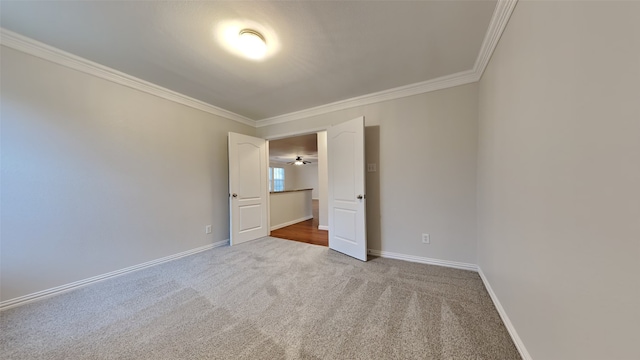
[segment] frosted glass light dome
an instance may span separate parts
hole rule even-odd
[[[244,29],[240,31],[239,36],[238,46],[244,55],[249,58],[256,60],[264,58],[266,54],[267,50],[266,42],[264,38],[261,34],[254,30],[248,29]]]

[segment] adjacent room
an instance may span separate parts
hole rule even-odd
[[[640,313],[640,1],[427,0],[407,1],[0,1],[0,359],[426,359],[638,360]]]
[[[279,238],[325,246],[328,246],[328,229],[326,209],[326,191],[321,191],[324,197],[320,200],[320,183],[326,183],[326,179],[320,180],[320,174],[319,169],[327,165],[319,163],[321,158],[326,162],[325,158],[318,155],[318,134],[312,133],[268,141],[269,155],[269,196],[270,226],[271,236]],[[319,214],[322,202],[323,214]]]

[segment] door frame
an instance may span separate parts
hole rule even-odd
[[[329,125],[320,127],[301,130],[261,137],[267,141],[267,152],[269,149],[269,141],[291,137],[316,133],[324,131],[328,134],[328,130],[334,126],[330,124]],[[365,166],[364,171],[366,167],[366,124],[364,121],[364,115],[362,115],[363,123],[362,122],[363,132],[363,141],[365,142],[363,147],[363,159]],[[366,262],[368,259],[369,250],[368,243],[365,247],[364,259],[357,256],[351,255],[344,253],[347,256],[351,256],[355,258]],[[366,223],[367,216],[366,215],[366,203],[365,205],[364,212],[365,240],[366,243],[366,232],[367,228]],[[366,193],[366,179],[367,175],[365,171],[363,174],[365,183],[365,187],[362,194]],[[270,221],[271,215],[270,202],[269,201],[268,218]],[[329,142],[327,138],[327,151],[329,151]],[[325,200],[328,206],[329,197],[327,196]],[[327,177],[327,185],[331,186],[329,179]],[[342,251],[334,249],[336,251]]]
[[[297,131],[290,132],[286,133],[278,134],[266,137],[262,137],[267,141],[267,161],[269,158],[269,141],[293,137],[304,135],[316,134],[319,132],[326,131],[332,125],[327,125],[327,126]],[[268,196],[268,205],[267,218],[270,223],[271,216],[270,201],[270,196]],[[328,202],[328,198],[323,201]],[[328,227],[327,229],[321,231],[328,231]],[[268,162],[267,167],[270,166]],[[271,232],[269,230],[269,235]]]

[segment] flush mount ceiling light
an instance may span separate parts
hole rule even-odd
[[[273,28],[266,24],[246,19],[232,19],[220,21],[214,25],[213,32],[214,36],[220,46],[230,53],[243,58],[255,61],[263,61],[272,57],[280,51],[281,46],[277,34]]]
[[[254,30],[250,29],[242,29],[239,33],[238,47],[246,57],[256,60],[264,58],[267,52],[267,48],[266,41],[262,34]]]
[[[312,163],[309,161],[304,161],[303,162],[302,157],[298,156],[299,157],[296,157],[295,161],[291,162],[286,163],[288,164],[297,165],[302,165]]]

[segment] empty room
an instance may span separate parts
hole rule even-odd
[[[640,360],[640,13],[640,1],[440,0],[436,1],[0,1],[0,359],[410,359]],[[306,222],[323,240],[286,240],[282,230]]]

